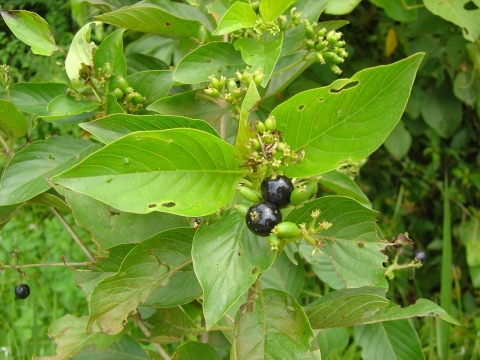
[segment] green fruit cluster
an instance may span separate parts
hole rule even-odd
[[[143,95],[137,92],[131,87],[129,85],[127,80],[124,77],[120,76],[117,79],[117,85],[118,87],[114,90],[113,94],[119,103],[126,109],[128,113],[134,113],[138,111],[138,109],[144,105],[146,99]]]

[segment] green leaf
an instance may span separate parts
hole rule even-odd
[[[191,36],[196,37],[200,26],[203,25],[211,32],[212,28],[208,20],[198,9],[189,5],[164,1],[157,1],[155,4],[142,2],[129,6],[124,7],[116,11],[93,17],[94,19],[100,21],[120,27],[135,30],[142,32],[158,34],[170,34],[184,36]]]
[[[239,52],[235,50],[234,46],[225,42],[210,42],[199,47],[187,55],[181,60],[176,69],[174,75],[174,80],[186,84],[194,84],[207,81],[211,75],[219,76],[222,75],[227,78],[235,78],[235,72],[240,69],[245,68],[246,65]]]
[[[165,212],[188,216],[201,216],[213,213],[232,199],[243,172],[239,167],[239,154],[235,148],[217,137],[199,130],[185,128],[131,133],[109,144],[74,167],[55,177],[52,181],[74,191],[93,197],[122,211],[146,214],[155,211]]]
[[[404,110],[416,72],[424,54],[418,54],[392,64],[364,70],[356,74],[350,79],[339,79],[329,86],[306,91],[295,96],[275,108],[272,113],[277,118],[277,127],[284,136],[284,140],[294,150],[305,150],[305,158],[301,164],[281,168],[284,174],[291,177],[307,177],[323,173],[337,168],[343,164],[362,160],[378,148],[398,122]]]
[[[180,306],[170,307],[172,308],[159,309],[150,317],[148,318],[148,322],[154,326],[148,340],[155,343],[166,344],[181,340],[185,336],[197,333],[200,330]]]
[[[331,328],[329,329],[323,329],[319,331],[316,337],[318,343],[321,350],[322,358],[328,360],[330,354],[335,353],[335,350],[345,348],[348,344],[349,340],[349,336],[347,332],[344,328]]]
[[[131,313],[135,313],[139,304],[144,303],[152,291],[157,287],[168,282],[170,276],[191,263],[190,253],[194,230],[186,228],[180,228],[165,231],[148,239],[134,247],[124,260],[118,272],[114,275],[105,278],[95,287],[91,295],[89,305],[89,318],[87,326],[87,332],[100,331],[106,334],[116,334],[121,332],[127,318]]]
[[[0,131],[7,136],[21,137],[27,133],[28,125],[26,118],[23,115],[11,101],[0,100]]]
[[[259,278],[263,289],[270,288],[284,291],[291,295],[296,299],[298,299],[302,291],[305,278],[305,270],[302,262],[297,258],[298,265],[294,265],[290,260],[286,254],[283,251],[277,258],[273,265]]]
[[[121,360],[139,360],[143,359],[147,360],[152,359],[147,354],[140,343],[132,338],[128,335],[124,335],[119,341],[111,345],[108,349],[99,351],[95,350],[93,346],[84,349],[77,355],[70,359],[75,360],[108,360],[112,359]]]
[[[329,172],[322,174],[318,182],[319,184],[332,191],[337,195],[345,196],[350,197],[356,200],[366,207],[371,208],[372,205],[367,196],[363,192],[353,179],[341,171],[334,170]]]
[[[459,72],[455,77],[453,90],[456,97],[458,99],[465,103],[473,108],[480,97],[480,83],[478,75],[474,74],[472,67],[467,67],[466,71]],[[472,81],[473,78],[474,80],[476,75],[477,81]]]
[[[387,359],[398,360],[425,359],[417,332],[407,320],[400,321],[394,321],[371,325],[362,326],[354,328],[354,335],[356,343],[362,348],[362,359]]]
[[[87,295],[87,300],[89,301],[92,291],[98,284],[101,281],[107,277],[115,275],[118,271],[125,258],[129,253],[138,243],[129,243],[127,244],[122,244],[114,246],[108,249],[105,255],[99,256],[96,257],[97,262],[90,264],[88,270],[82,269],[74,269],[74,275],[76,284],[80,286]]]
[[[112,92],[117,86],[117,76],[126,76],[127,66],[125,56],[123,50],[123,39],[122,37],[125,29],[121,29],[115,31],[106,37],[95,52],[93,57],[94,69],[97,73],[99,67],[104,69],[106,64],[109,63],[113,71],[113,75],[110,77],[109,84],[109,88]]]
[[[116,245],[128,243],[138,243],[162,231],[175,227],[184,227],[188,226],[188,222],[185,218],[171,214],[155,212],[148,214],[135,214],[117,211],[105,204],[88,196],[65,189],[61,187],[56,187],[57,191],[65,197],[73,212],[74,217],[78,225],[83,227],[94,235],[92,239],[98,246],[98,253],[103,254],[107,249]]]
[[[257,38],[244,38],[238,39],[235,43],[235,48],[241,51],[242,57],[245,62],[250,65],[256,66],[263,69],[264,77],[261,85],[265,88],[271,76],[276,63],[279,59],[283,41],[283,32],[273,40],[266,43],[264,42],[260,43]]]
[[[51,186],[47,181],[48,178],[65,170],[76,164],[86,156],[100,147],[89,141],[78,139],[72,139],[68,137],[58,136],[42,141],[37,141],[18,151],[10,161],[3,175],[0,190],[0,206],[20,203],[28,200],[48,190]]]
[[[51,56],[58,48],[55,43],[55,40],[48,24],[42,17],[35,13],[23,10],[2,10],[0,12],[6,24],[17,38],[29,46],[34,54],[46,56]]]
[[[387,150],[395,159],[400,160],[407,154],[411,146],[412,142],[412,137],[402,121],[399,122],[386,139],[384,145]]]
[[[94,111],[98,108],[98,104],[86,98],[82,98],[78,102],[75,97],[64,94],[65,95],[60,95],[50,101],[47,107],[47,110],[50,115],[43,115],[39,116],[45,121],[60,122],[67,122],[72,121],[72,117],[76,122],[77,115],[89,115],[88,113]]]
[[[326,14],[335,15],[344,15],[349,13],[353,11],[357,5],[361,2],[361,0],[357,0],[343,1],[334,0],[329,3],[326,8],[325,11]]]
[[[236,360],[249,359],[321,359],[320,352],[313,332],[304,311],[292,296],[282,291],[271,289],[266,289],[257,293],[255,297],[239,310],[236,320],[236,334],[232,350],[231,358]],[[252,311],[245,311],[248,307]]]
[[[299,246],[299,252],[303,257],[311,266],[312,271],[316,274],[318,278],[328,285],[333,289],[342,289],[346,287],[345,283],[343,279],[337,272],[335,268],[332,264],[331,257],[326,253],[324,252],[320,253],[316,251],[312,257],[312,247],[309,245],[305,245],[303,244]]]
[[[430,88],[425,91],[425,97],[422,103],[421,112],[422,116],[427,124],[437,132],[441,136],[444,138],[448,138],[453,135],[459,126],[462,120],[462,115],[463,111],[461,102],[453,95],[452,87],[449,82],[445,82],[440,88],[433,90],[435,89]]]
[[[125,110],[119,105],[115,96],[111,94],[107,94],[107,98],[106,111],[107,115],[120,114],[125,114]]]
[[[386,321],[405,319],[413,317],[419,317],[428,316],[437,317],[454,324],[458,324],[458,322],[446,313],[444,310],[434,303],[425,299],[420,299],[413,305],[403,308],[399,306],[394,306],[389,308],[390,304],[389,300],[385,298],[385,288],[377,287],[358,287],[360,288],[343,289],[330,293],[315,301],[306,307],[306,313],[313,329],[321,329],[339,327],[362,325]]]
[[[162,61],[156,57],[139,53],[133,53],[126,55],[127,65],[127,74],[131,75],[139,72],[153,70],[168,70],[168,66]]]
[[[194,341],[191,341],[179,346],[176,350],[171,360],[219,360],[221,359],[212,345],[206,344],[200,342]]]
[[[98,25],[100,22],[90,22],[83,26],[75,35],[73,39],[67,56],[65,62],[65,70],[73,86],[77,86],[81,85],[80,80],[80,72],[84,66],[89,67],[93,67],[93,60],[92,56],[94,51],[97,47],[94,42],[90,42],[90,33],[92,24]]]
[[[259,11],[262,18],[265,22],[272,22],[293,4],[297,0],[262,0],[259,7]]]
[[[173,78],[172,80],[173,72],[171,71],[156,70],[154,71],[146,71],[138,72],[127,77],[127,80],[130,86],[137,92],[143,95],[146,99],[145,104],[148,105],[168,95],[169,91],[173,84]]]
[[[227,34],[236,30],[244,28],[253,28],[256,24],[257,16],[255,12],[249,4],[244,3],[237,1],[227,10],[220,20],[217,29],[211,35],[222,35]]]
[[[4,206],[0,206],[0,231],[4,227],[6,223],[8,223],[11,219],[23,205],[24,204],[13,204],[15,205]]]
[[[217,105],[217,103],[208,99],[202,90],[192,90],[164,98],[159,100],[147,107],[147,110],[156,112],[167,115],[174,115],[201,119],[213,123],[217,121],[226,113],[226,109]]]
[[[66,94],[68,87],[67,85],[59,83],[16,83],[10,87],[10,101],[14,103],[20,111],[40,115],[48,115],[47,106],[49,102],[58,96]]]
[[[256,108],[257,103],[261,100],[261,96],[258,92],[256,84],[252,81],[249,86],[241,106],[239,124],[236,138],[235,139],[235,146],[239,150],[243,160],[247,160],[249,156],[250,152],[246,146],[248,143],[250,138],[256,137],[256,131],[253,129],[251,121],[249,120],[250,112]]]
[[[142,115],[120,114],[115,114],[87,123],[79,124],[82,128],[89,132],[101,141],[106,144],[110,143],[129,133],[138,131],[161,130],[176,128],[188,128],[197,129],[211,134],[215,136],[220,137],[214,128],[204,121],[177,116],[159,115]]]
[[[310,23],[317,22],[320,16],[325,9],[328,4],[331,0],[317,0],[313,2],[310,0],[298,0],[290,7],[295,7],[297,11],[302,14],[301,19],[307,19]]]
[[[387,14],[391,19],[402,22],[406,22],[413,21],[417,19],[418,12],[416,6],[415,8],[416,2],[415,0],[408,0],[402,3],[402,0],[369,0],[373,3],[380,8],[384,9]],[[412,6],[412,8],[406,8],[406,6]]]
[[[203,308],[207,330],[220,319],[235,302],[256,280],[259,274],[265,271],[272,265],[277,251],[271,251],[267,242],[253,234],[247,227],[244,219],[235,212],[230,212],[212,225],[207,226],[201,225],[195,234],[192,251],[192,255],[195,272],[203,289],[204,295]]]
[[[465,9],[465,4],[469,2],[469,0],[452,0],[447,2],[439,0],[424,0],[425,7],[434,14],[443,18],[448,21],[453,23],[462,28],[464,38],[474,43],[480,36],[480,23],[478,19],[480,18],[480,10],[478,6],[474,9],[470,10]]]
[[[108,348],[112,344],[118,341],[123,336],[120,334],[113,336],[97,332],[95,333],[86,333],[87,317],[78,317],[68,314],[57,320],[51,324],[48,330],[48,336],[57,343],[56,355],[41,357],[34,357],[35,359],[42,360],[60,360],[70,358],[82,349],[89,346],[94,345],[96,349],[101,350]]]
[[[187,270],[183,271],[180,271],[173,275],[167,285],[156,288],[149,297],[145,304],[146,306],[159,307],[168,307],[186,304],[191,302],[202,295],[202,289],[194,272],[192,271]]]
[[[61,199],[59,197],[49,193],[42,193],[27,201],[30,203],[46,206],[50,207],[54,207],[60,210],[68,211],[70,212],[71,210],[69,206]]]
[[[375,219],[378,213],[363,206],[353,199],[337,196],[326,196],[309,202],[305,202],[303,207],[295,209],[288,214],[285,220],[299,224],[311,222],[311,215],[314,210],[320,210],[319,222],[326,221],[333,225],[329,228],[321,231],[318,235],[319,240],[326,244],[320,248],[329,257],[333,268],[342,279],[347,287],[356,287],[375,284],[384,278],[385,269],[382,264],[387,260],[387,256],[381,253],[388,243],[379,239],[376,234],[375,227]]]

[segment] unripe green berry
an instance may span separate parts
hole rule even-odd
[[[263,134],[266,130],[265,124],[259,120],[256,120],[255,125],[256,129],[259,134]]]
[[[229,80],[227,86],[227,91],[231,93],[235,93],[233,92],[237,89],[237,85],[234,79],[232,78],[230,79]]]
[[[209,33],[208,32],[204,26],[200,26],[198,33],[198,38],[200,42],[200,43],[204,44],[203,43],[207,42],[209,37]]]
[[[117,84],[118,88],[124,92],[128,92],[126,91],[129,85],[128,84],[127,80],[121,76],[120,75],[117,79]]]
[[[253,75],[246,71],[244,71],[244,73],[242,75],[242,82],[248,87],[250,83],[253,79]]]
[[[257,203],[261,201],[261,197],[259,193],[245,186],[240,186],[239,191],[239,192],[245,199],[254,203]]]
[[[275,142],[275,138],[273,134],[269,132],[265,132],[262,136],[262,141],[266,144],[273,144]]]
[[[339,41],[335,43],[334,46],[334,47],[341,48],[345,46],[346,42],[344,41]]]
[[[256,138],[251,138],[249,144],[250,145],[252,149],[257,151],[261,150],[261,146],[260,141]]]
[[[327,31],[325,28],[321,28],[323,29],[319,29],[317,32],[317,35],[320,37],[324,37]]]
[[[259,74],[255,76],[254,76],[253,80],[254,82],[257,86],[261,85],[261,84],[263,80],[264,76],[263,74]]]
[[[211,75],[209,78],[211,86],[215,89],[219,90],[221,88],[220,83],[220,81],[216,78],[214,77],[216,76]]]
[[[336,55],[335,53],[327,51],[328,52],[324,52],[323,55],[324,59],[328,62],[332,61],[332,60]]]
[[[277,145],[276,150],[282,152],[286,149],[286,144],[283,142],[279,142]]]
[[[128,94],[129,93],[133,93],[134,91],[134,89],[132,87],[128,87],[123,91]]]
[[[331,30],[333,31],[328,32],[326,36],[326,40],[331,44],[333,45],[334,44],[338,41],[339,41],[342,35],[342,33]]]
[[[319,41],[315,46],[315,50],[317,51],[321,51],[326,48],[326,47],[328,44],[328,42],[324,41]]]
[[[280,15],[278,19],[278,24],[279,28],[281,31],[285,31],[288,26],[288,18],[284,15]]]
[[[315,33],[312,27],[310,26],[306,26],[305,29],[305,37],[308,39],[314,39],[315,35]]]
[[[299,228],[295,223],[291,222],[281,222],[275,226],[272,232],[276,234],[280,237],[283,238],[295,238],[300,237],[300,232]]]
[[[209,225],[214,223],[221,219],[221,214],[219,212],[215,212],[208,217],[206,221]]]
[[[273,233],[268,236],[267,240],[270,246],[271,246],[271,250],[278,250],[281,246],[283,242],[277,234]]]
[[[315,47],[315,42],[313,40],[309,39],[307,40],[306,41],[306,48],[309,50],[313,50]]]
[[[219,90],[223,88],[224,87],[226,82],[226,78],[224,76],[220,76],[219,85]]]
[[[133,102],[133,103],[138,105],[139,104],[143,103],[144,99],[143,100],[143,95],[139,93],[134,93]]]
[[[131,93],[127,93],[126,98],[126,102],[128,103],[132,103],[135,95],[133,92],[129,92]]]
[[[218,97],[219,95],[219,91],[217,89],[213,88],[206,88],[208,89],[204,89],[204,92],[208,95],[209,95],[213,97]]]
[[[256,11],[259,7],[259,4],[261,4],[257,1],[253,2],[250,3],[252,10]]]
[[[113,70],[110,63],[107,62],[105,65],[105,76],[109,78],[110,77],[113,75]]]
[[[325,60],[322,54],[322,53],[317,51],[315,54],[317,58],[321,64],[325,64]]]
[[[276,120],[274,116],[270,115],[265,121],[265,127],[267,131],[273,132],[276,128]]]
[[[299,205],[309,199],[315,192],[315,182],[310,182],[305,185],[301,186],[296,186],[290,196],[290,204],[295,206]]]
[[[344,59],[341,57],[337,55],[335,55],[330,61],[331,63],[336,64],[340,64],[344,62]]]
[[[343,72],[342,71],[338,66],[334,64],[330,64],[329,66],[331,71],[338,75],[339,75]]]
[[[118,100],[122,99],[124,94],[122,90],[118,88],[117,87],[114,91],[113,95],[114,95],[117,100]]]
[[[235,210],[243,217],[241,218],[245,218],[246,215],[248,211],[249,207],[248,205],[242,204],[238,204],[235,206]]]

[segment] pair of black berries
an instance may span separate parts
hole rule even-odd
[[[22,284],[16,286],[14,291],[17,298],[21,299],[25,299],[29,296],[30,292],[30,289],[28,285],[26,284]]]
[[[282,216],[280,208],[290,204],[290,196],[294,188],[294,187],[291,181],[288,177],[281,175],[273,175],[264,179],[261,185],[261,190],[262,196],[265,201],[251,206],[248,210],[246,216],[246,223],[248,228],[255,234],[263,237],[268,236],[276,225],[282,222]]]

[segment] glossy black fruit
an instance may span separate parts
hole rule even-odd
[[[262,195],[265,200],[274,204],[280,207],[287,206],[290,202],[290,196],[294,188],[294,187],[291,181],[288,177],[281,175],[271,176],[264,179],[261,185],[261,189]]]
[[[273,228],[282,221],[282,215],[279,208],[276,205],[269,202],[263,202],[258,204],[252,205],[248,210],[245,218],[247,226],[253,233],[259,236],[268,236]]]
[[[22,285],[17,285],[15,288],[15,293],[16,297],[20,299],[24,299],[28,297],[30,293],[30,290],[28,285],[26,284],[20,284]]]

